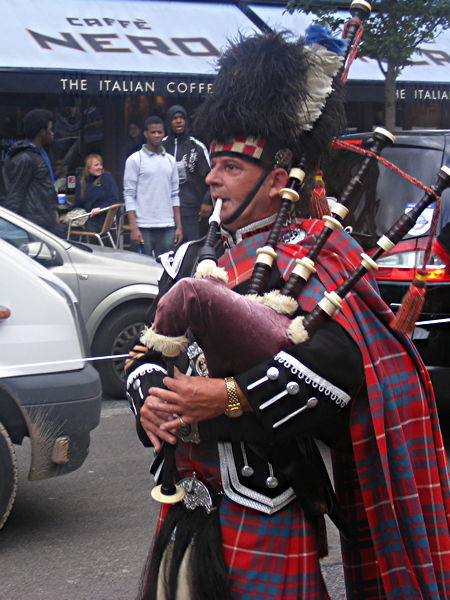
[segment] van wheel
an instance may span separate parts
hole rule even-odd
[[[4,426],[0,422],[0,529],[2,528],[10,513],[13,505],[16,494],[18,477],[16,456],[14,448],[8,433]]]
[[[123,307],[112,314],[102,323],[97,332],[92,345],[93,356],[102,356],[128,353],[142,330],[146,320],[146,315],[151,302],[147,304],[141,304]],[[94,363],[101,377],[103,390],[105,394],[115,398],[125,398],[125,384],[123,371],[124,365],[124,360],[107,360]]]

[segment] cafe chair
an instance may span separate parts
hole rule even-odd
[[[129,235],[131,228],[128,222],[128,218],[126,212],[124,211],[120,213],[118,221],[118,228],[117,245],[119,249],[130,249]]]
[[[105,241],[108,241],[113,248],[117,248],[117,245],[112,233],[117,233],[117,214],[119,209],[124,205],[117,203],[100,210],[98,214],[105,213],[105,217],[101,228],[99,232],[94,232],[76,228],[76,221],[84,217],[88,217],[88,219],[95,215],[88,213],[79,215],[69,220],[67,235],[67,240],[90,241],[96,240],[100,246],[105,246]]]

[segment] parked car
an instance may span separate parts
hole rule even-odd
[[[146,312],[157,291],[157,283],[162,270],[160,265],[150,257],[127,251],[64,240],[5,208],[0,206],[0,237],[20,249],[60,278],[72,289],[79,301],[81,313],[85,323],[91,356],[108,356],[126,353],[144,324]],[[104,392],[114,397],[124,397],[123,370],[123,360],[109,360],[95,362],[101,377]]]
[[[21,444],[25,437],[30,437],[31,449],[29,479],[37,480],[64,474],[79,468],[87,456],[91,432],[99,423],[102,392],[99,375],[93,367],[84,360],[87,349],[87,341],[83,322],[76,297],[64,282],[21,252],[0,239],[0,276],[1,280],[0,293],[0,529],[6,520],[14,502],[17,484],[17,471],[14,444]]]
[[[412,337],[430,373],[436,393],[440,411],[448,410],[450,402],[450,265],[433,253],[427,265],[427,291],[424,306]],[[374,164],[363,190],[357,195],[347,221],[353,235],[370,254],[377,240],[401,215],[422,198],[424,192],[399,175],[382,165]],[[430,228],[434,204],[423,212],[416,224],[393,250],[385,254],[377,261],[380,267],[376,274],[381,294],[387,303],[395,312],[408,288],[417,268],[421,268]],[[383,150],[382,156],[406,172],[429,186],[433,185],[441,165],[450,165],[450,131],[403,131],[396,134],[396,141],[394,145]],[[334,149],[325,168],[325,176],[328,195],[339,198],[345,186],[360,164],[361,156],[348,150]],[[366,145],[370,133],[349,135],[343,139],[362,146]]]

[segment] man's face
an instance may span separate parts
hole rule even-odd
[[[155,149],[159,148],[161,146],[164,135],[164,129],[162,125],[156,124],[152,124],[147,127],[144,133],[146,140],[148,145]]]
[[[186,120],[184,116],[181,112],[176,112],[178,113],[175,113],[171,121],[171,127],[174,134],[177,135],[184,133],[186,125]]]
[[[42,145],[44,146],[48,146],[52,144],[54,140],[53,123],[54,122],[50,121],[46,129],[42,129],[41,132]]]
[[[223,156],[214,158],[211,164],[211,169],[206,178],[206,182],[210,187],[213,202],[218,198],[222,199],[221,221],[224,222],[233,215],[253,188],[263,171],[261,166],[240,158]],[[268,174],[256,195],[241,215],[233,222],[225,226],[228,230],[233,231],[274,214],[278,211],[280,200],[278,194],[279,190],[286,185],[288,174],[282,169],[275,169]]]

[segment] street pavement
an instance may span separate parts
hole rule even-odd
[[[18,448],[18,456],[21,473],[17,501],[9,520],[0,534],[0,600],[133,600],[136,596],[139,578],[155,528],[158,506],[150,497],[151,481],[148,474],[151,450],[142,447],[134,432],[134,418],[124,402],[105,401],[103,405],[101,424],[92,434],[90,453],[83,467],[74,473],[58,478],[36,482],[28,482],[26,476],[29,448]],[[330,555],[323,562],[323,570],[332,600],[345,600],[338,536],[334,526],[329,526]]]

